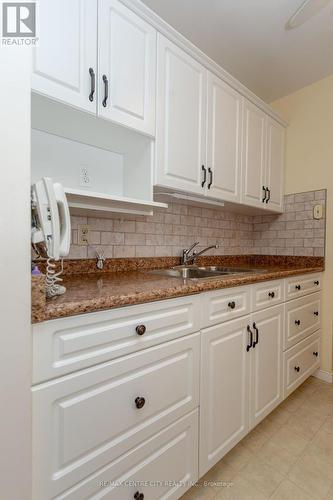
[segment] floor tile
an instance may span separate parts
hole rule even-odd
[[[181,500],[212,500],[216,495],[216,491],[211,488],[211,487],[199,484],[196,486],[194,486],[184,494],[181,498]]]
[[[288,427],[288,424],[286,424],[276,432],[271,439],[271,442],[277,446],[286,449],[293,456],[298,457],[303,451],[309,442],[310,438],[308,440],[303,437],[296,432],[293,428]]]
[[[227,483],[231,482],[238,472],[229,464],[224,460],[222,460],[219,462],[202,477],[200,481],[207,484],[212,487],[215,491],[220,492],[226,485],[222,483]]]
[[[321,429],[320,429],[313,439],[309,444],[306,450],[313,458],[313,460],[317,460],[323,463],[323,467],[327,467],[329,473],[330,470],[332,475],[332,481],[333,479],[333,434]]]
[[[260,449],[270,438],[272,434],[267,432],[263,427],[258,427],[251,431],[242,441],[242,445],[249,449],[252,453],[257,453]]]
[[[329,491],[327,495],[324,500],[332,500],[333,498],[333,486],[332,486]]]
[[[321,428],[321,430],[322,430],[329,433],[333,434],[333,415],[327,417],[326,418]]]
[[[270,414],[265,418],[276,425],[276,430],[287,422],[290,418],[292,414],[286,408],[282,408],[279,406]]]
[[[284,479],[284,476],[275,469],[269,465],[263,463],[258,460],[250,461],[248,465],[242,470],[241,475],[246,479],[268,498],[270,497]]]
[[[263,462],[273,467],[282,474],[287,475],[289,471],[294,464],[297,459],[297,457],[289,452],[287,448],[282,448],[271,442],[271,439],[261,448],[257,455],[258,459]]]
[[[305,439],[308,440],[312,438],[322,426],[326,418],[324,415],[319,415],[311,409],[301,406],[296,412],[292,414],[291,418],[287,422],[289,428],[292,429]]]
[[[240,443],[235,447],[224,457],[224,461],[231,466],[238,472],[244,468],[250,460],[254,457],[253,453],[246,448],[242,443]]]
[[[273,495],[271,496],[270,500],[318,500],[307,494],[300,488],[290,481],[285,479],[280,485]]]
[[[316,460],[310,454],[304,453],[291,469],[289,473],[289,479],[303,489],[310,495],[313,497],[324,498],[327,494],[333,482],[333,479],[328,475],[326,470],[323,467],[320,461]]]
[[[222,492],[218,494],[215,498],[221,500],[268,500],[268,497],[266,496],[255,487],[253,483],[244,478],[241,473],[234,478],[233,482],[233,486],[227,488]]]

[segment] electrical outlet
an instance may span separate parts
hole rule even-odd
[[[315,204],[313,211],[313,215],[314,219],[315,219],[319,220],[323,218],[323,205],[319,204],[317,204],[316,206]]]
[[[78,225],[78,245],[85,246],[87,246],[89,243],[89,232],[90,230],[89,225]]]
[[[91,185],[91,180],[88,167],[80,165],[80,185],[83,187],[87,187]]]

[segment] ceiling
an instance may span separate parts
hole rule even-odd
[[[230,73],[266,102],[272,101],[333,73],[333,1],[318,14],[303,25],[292,30],[285,30],[285,24],[304,0],[141,0],[148,6]]]

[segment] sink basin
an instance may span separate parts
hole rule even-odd
[[[173,277],[185,279],[215,279],[222,276],[226,276],[235,275],[265,272],[265,270],[252,269],[242,268],[238,268],[215,266],[198,267],[196,266],[177,266],[167,269],[160,269],[149,271],[149,274],[155,274],[169,277]]]

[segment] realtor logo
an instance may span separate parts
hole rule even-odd
[[[2,2],[2,45],[35,45],[38,39],[36,37],[36,2],[31,2],[28,1],[24,2]]]

